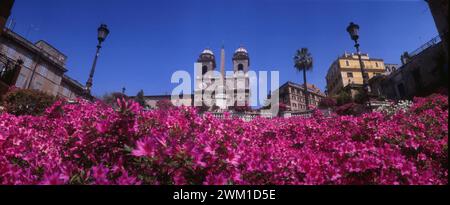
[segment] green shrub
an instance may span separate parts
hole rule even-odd
[[[364,90],[365,89],[358,89],[358,93],[354,96],[354,102],[358,103],[359,104],[365,104],[363,103],[367,102],[368,98],[368,96]]]
[[[352,101],[352,96],[348,93],[344,91],[343,91],[339,92],[339,93],[336,98],[337,104],[339,106],[353,102]]]
[[[5,111],[11,114],[18,115],[39,115],[43,113],[47,107],[50,107],[57,100],[56,97],[52,96],[41,91],[34,90],[28,89],[16,89],[8,92],[2,98],[2,106],[4,106]]]

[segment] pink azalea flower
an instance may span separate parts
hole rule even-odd
[[[156,147],[155,141],[153,137],[144,137],[136,142],[136,148],[132,151],[132,155],[139,157],[152,157],[155,155],[155,151]]]
[[[42,185],[62,185],[67,183],[69,179],[69,178],[67,175],[56,172],[55,173],[47,174],[44,175],[44,177],[40,183]]]
[[[105,167],[103,165],[93,166],[90,172],[91,177],[94,179],[94,184],[101,185],[105,185],[109,184],[108,176],[109,170],[109,169]]]

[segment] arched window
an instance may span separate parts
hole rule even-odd
[[[238,64],[238,71],[244,71],[244,67],[243,64]]]
[[[208,70],[208,68],[205,64],[202,68],[202,75],[206,74]]]

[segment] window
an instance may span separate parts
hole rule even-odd
[[[347,72],[347,77],[349,78],[353,78],[353,73],[351,72]]]
[[[349,61],[347,59],[346,64],[346,66],[349,66]]]
[[[238,64],[238,71],[244,71],[244,67],[243,64]]]
[[[23,61],[23,65],[28,68],[31,68],[32,66],[33,61],[30,57],[26,56],[22,56],[19,58]]]
[[[369,77],[368,73],[363,73],[363,78],[364,78],[368,79]]]
[[[293,107],[296,108],[297,108],[297,104],[295,103],[293,103]]]
[[[26,80],[26,76],[23,74],[21,72],[16,82],[16,86],[20,88],[24,88],[25,86]]]
[[[64,87],[63,88],[63,93],[62,94],[67,97],[70,97],[70,90],[68,88]]]
[[[62,76],[58,76],[58,74],[50,72],[52,74],[52,78],[51,79],[54,83],[58,85],[61,84]]]
[[[32,85],[33,89],[40,90],[42,89],[42,83],[35,78],[34,80],[33,78],[34,83],[33,81],[33,87]]]
[[[10,58],[15,59],[16,50],[14,48],[8,47],[7,48],[7,56]]]
[[[205,64],[202,68],[202,75],[206,74],[208,70],[208,68]]]
[[[378,62],[375,62],[376,67],[380,66],[378,64]]]
[[[40,65],[37,70],[38,73],[45,77],[47,77],[48,71],[47,67],[43,66],[45,65]]]

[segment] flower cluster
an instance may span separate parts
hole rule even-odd
[[[405,112],[406,111],[411,107],[413,102],[408,100],[401,100],[397,103],[394,103],[390,101],[386,100],[384,104],[377,108],[377,111],[382,112],[388,115],[391,115],[401,111]]]
[[[91,103],[79,99],[75,105],[58,101],[41,116],[18,116],[0,112],[0,184],[158,184],[216,184],[262,185],[269,184],[303,184],[307,185],[326,184],[448,184],[448,96],[434,95],[426,98],[416,98],[407,112],[398,112],[391,115],[377,111],[359,116],[336,116],[326,117],[316,110],[311,118],[276,118],[272,119],[258,118],[250,122],[227,116],[223,119],[216,118],[209,114],[199,115],[194,107],[185,107],[145,111],[134,101],[118,100],[118,110],[100,102]]]

